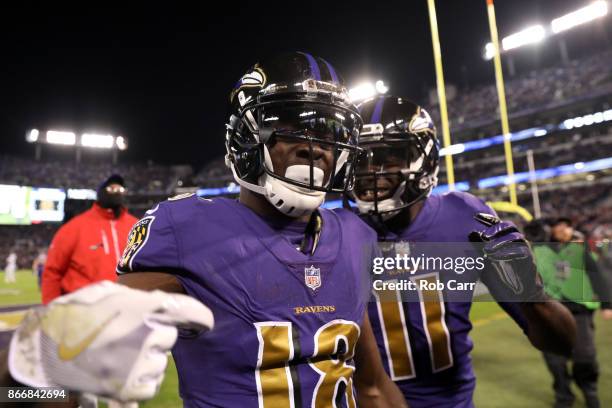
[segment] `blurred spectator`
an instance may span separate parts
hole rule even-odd
[[[39,289],[41,289],[42,279],[42,275],[46,263],[47,255],[47,249],[41,249],[38,255],[34,260],[32,267],[32,271],[37,277]]]
[[[544,352],[544,358],[553,378],[553,386],[555,394],[555,407],[572,407],[575,397],[571,389],[571,381],[575,382],[583,393],[587,407],[595,408],[600,406],[597,390],[599,371],[594,340],[594,331],[593,312],[602,307],[602,316],[606,319],[612,319],[612,313],[607,280],[598,268],[582,236],[573,229],[571,221],[567,218],[558,218],[551,226],[551,244],[534,244],[534,252],[538,270],[542,277],[546,293],[553,298],[562,302],[574,316],[577,328],[575,345],[571,358]],[[571,374],[567,367],[571,359],[572,365]],[[529,234],[534,235],[528,230]]]
[[[17,255],[14,251],[11,251],[6,259],[5,274],[4,279],[5,283],[16,283]]]
[[[74,291],[89,284],[103,280],[116,281],[115,269],[127,241],[128,233],[137,219],[129,214],[123,204],[126,190],[123,178],[117,175],[113,175],[103,182],[98,189],[98,197],[91,209],[75,217],[59,229],[50,246],[42,278],[42,302],[46,304],[57,297]]]
[[[598,266],[604,275],[606,275],[608,282],[612,282],[612,223],[597,226],[592,232],[589,237],[589,246],[596,259]],[[610,293],[610,297],[612,300],[612,293]]]

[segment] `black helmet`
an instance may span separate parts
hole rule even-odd
[[[231,112],[226,135],[226,163],[232,170],[235,179],[241,186],[265,196],[280,211],[288,215],[297,216],[315,209],[323,202],[326,192],[346,192],[352,189],[358,149],[357,140],[362,121],[356,108],[349,100],[347,90],[340,76],[327,61],[304,52],[293,52],[257,63],[238,81],[230,95]],[[292,166],[300,169],[282,174],[274,173],[269,148],[277,137],[308,144],[310,151],[310,166]],[[326,149],[333,149],[333,162],[332,171],[327,180],[323,180],[322,170],[313,165],[312,152],[313,144]]]
[[[365,124],[360,135],[359,145],[365,152],[361,157],[357,166],[355,187],[353,194],[361,214],[374,214],[387,220],[401,210],[428,196],[437,183],[437,175],[439,168],[439,145],[434,124],[429,115],[423,108],[404,98],[387,95],[365,101],[358,107]]]

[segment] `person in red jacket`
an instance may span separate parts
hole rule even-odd
[[[55,235],[49,248],[42,280],[42,303],[46,304],[64,294],[72,292],[92,283],[104,280],[116,281],[115,268],[125,247],[130,229],[137,219],[128,212],[124,205],[125,185],[123,178],[118,175],[112,175],[101,184],[97,191],[97,200],[90,209],[77,216],[61,227]]]

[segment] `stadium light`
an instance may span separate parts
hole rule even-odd
[[[376,91],[380,94],[385,94],[389,90],[388,86],[386,86],[382,80],[378,80],[375,84]]]
[[[69,199],[80,200],[96,200],[97,196],[97,194],[95,190],[87,189],[68,189],[67,192],[67,198]]]
[[[111,149],[115,144],[115,139],[112,135],[106,134],[83,133],[81,137],[81,145],[85,147],[100,148]]]
[[[535,170],[535,180],[549,179],[570,174],[588,173],[612,168],[612,158],[596,159],[589,162],[579,162],[550,168]],[[500,175],[491,177],[484,178],[478,181],[477,185],[479,189],[483,189],[490,188],[502,185],[508,185],[510,181],[507,175]],[[532,176],[529,171],[525,172],[516,173],[514,179],[515,183],[528,182]]]
[[[605,122],[612,120],[612,109],[607,109],[609,110],[594,113],[582,116],[567,119],[563,121],[560,127],[562,129],[570,130],[575,128],[579,128],[583,126],[588,126]]]
[[[440,156],[453,155],[462,154],[465,150],[465,144],[461,143],[457,144],[454,144],[447,147],[445,147],[441,148],[439,152]]]
[[[525,45],[533,44],[541,42],[546,36],[546,29],[541,25],[535,25],[505,37],[501,41],[502,45],[501,47],[503,51],[506,51],[524,46]],[[485,60],[490,60],[494,57],[495,51],[494,45],[490,42],[485,45],[484,54]]]
[[[353,88],[349,89],[348,93],[351,100],[353,102],[364,100],[372,97],[376,94],[376,90],[374,86],[370,83],[363,83]]]
[[[50,130],[46,132],[46,141],[50,144],[73,145],[75,145],[76,141],[76,135],[72,132]]]
[[[36,129],[32,129],[27,133],[26,137],[26,141],[29,143],[34,143],[38,140],[40,132]]]
[[[524,29],[518,32],[508,36],[502,39],[502,47],[504,51],[506,51],[526,45],[541,42],[545,37],[545,28],[541,25],[535,25]]]
[[[117,136],[117,137],[115,141],[118,149],[121,150],[126,150],[127,148],[127,142],[125,138],[121,136]]]
[[[608,14],[608,5],[606,0],[597,0],[589,5],[562,16],[551,21],[550,28],[552,34],[556,34],[605,16]],[[502,41],[502,50],[507,51],[511,49],[520,47],[524,45],[536,43],[542,41],[546,36],[546,29],[541,25],[536,25],[527,28],[521,31],[506,37]],[[485,60],[491,60],[494,55],[494,51],[493,44],[489,42],[485,45],[484,56]]]
[[[373,97],[378,94],[384,94],[388,91],[388,87],[382,80],[378,80],[373,84],[370,82],[365,82],[352,88],[348,90],[349,97],[352,102],[358,102]]]
[[[39,137],[41,132],[37,129],[31,129],[26,134],[26,142],[31,143],[45,144],[43,143],[63,145],[114,150],[127,150],[127,140],[122,136],[114,136],[110,134],[86,133],[81,134],[78,139],[75,133],[71,131],[66,131],[50,130],[43,132],[47,135],[43,138]]]
[[[608,6],[606,1],[600,0],[594,2],[587,6],[579,9],[551,21],[551,31],[556,34],[604,16],[608,13]]]
[[[484,59],[486,60],[490,60],[494,58],[495,52],[495,48],[493,43],[492,42],[488,42],[485,46],[484,53]]]

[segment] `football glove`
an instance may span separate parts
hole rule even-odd
[[[538,272],[530,246],[514,224],[510,222],[503,222],[498,218],[492,215],[484,213],[478,213],[474,217],[479,223],[483,224],[483,228],[470,233],[469,241],[483,243],[482,251],[490,266],[484,272],[483,281],[497,300],[512,302],[535,302],[547,300],[543,287],[541,278]]]
[[[212,329],[214,322],[212,312],[205,306],[191,297],[158,291],[148,292],[133,289],[108,281],[104,281],[58,298],[46,306],[30,310],[12,337],[9,352],[9,370],[15,380],[32,387],[61,387],[73,391],[84,392],[125,402],[149,399],[157,393],[162,382],[167,362],[167,353],[175,344],[178,334],[177,327],[201,332]]]

